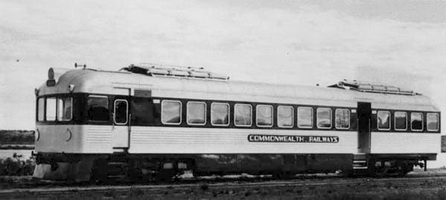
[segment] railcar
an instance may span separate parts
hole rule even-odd
[[[440,148],[440,111],[427,96],[390,86],[369,84],[345,80],[328,87],[318,87],[257,83],[229,80],[228,76],[211,73],[201,68],[181,67],[150,64],[139,64],[126,67],[118,71],[106,71],[81,67],[58,74],[56,69],[50,69],[48,79],[36,92],[36,133],[35,150],[38,164],[33,175],[46,179],[63,179],[79,181],[103,180],[112,177],[127,177],[148,180],[155,178],[171,178],[190,170],[195,175],[221,175],[238,173],[259,174],[269,174],[279,177],[293,176],[298,173],[334,172],[339,171],[347,173],[386,174],[395,173],[403,175],[413,170],[414,166],[426,166],[426,160],[435,160]]]

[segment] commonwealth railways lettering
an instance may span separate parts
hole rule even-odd
[[[254,134],[256,135],[250,134],[252,135],[248,135],[248,141],[251,142],[275,142],[296,143],[338,143],[339,141],[339,137],[337,136],[304,136],[284,135],[260,135]]]

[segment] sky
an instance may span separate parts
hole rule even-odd
[[[319,0],[174,0],[167,1],[137,0],[120,1],[116,0],[93,1],[81,0],[76,1],[58,0],[0,0],[0,129],[34,129],[35,101],[34,90],[46,81],[48,68],[74,68],[74,63],[86,64],[91,68],[117,70],[130,64],[143,62],[205,67],[209,71],[226,74],[235,80],[303,85],[330,85],[344,79],[351,79],[398,86],[416,91],[431,97],[443,111],[446,107],[446,13],[446,0],[380,0],[372,1],[350,0],[341,1]]]

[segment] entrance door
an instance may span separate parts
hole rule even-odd
[[[371,116],[372,114],[371,103],[363,102],[358,102],[358,109],[357,113],[358,121],[358,153],[370,153],[371,149]]]
[[[130,93],[130,89],[120,88],[118,90],[122,92],[124,96],[117,96],[113,101],[113,129],[112,133],[113,143],[113,149],[117,150],[120,149],[129,149],[130,123],[129,103]]]

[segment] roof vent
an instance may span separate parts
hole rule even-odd
[[[142,74],[150,76],[157,76],[176,77],[204,79],[227,80],[229,80],[229,76],[220,74],[217,74],[207,71],[202,67],[188,67],[169,65],[165,65],[146,63],[136,65],[132,64],[128,67],[122,69],[134,73]]]
[[[419,93],[417,93],[411,90],[405,90],[398,87],[385,85],[381,85],[375,84],[365,83],[354,80],[347,80],[345,79],[336,84],[328,86],[329,87],[359,91],[360,92],[379,93],[386,94],[407,95],[422,95]]]

